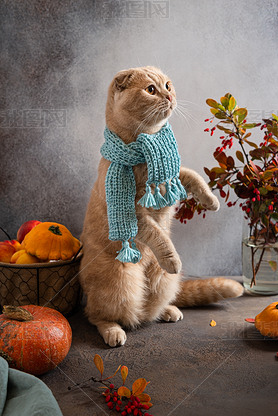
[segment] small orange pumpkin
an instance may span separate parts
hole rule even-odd
[[[72,333],[71,328],[66,318],[59,312],[50,308],[32,305],[21,306],[23,307],[3,306],[4,313],[0,317],[0,356],[4,357],[9,363],[10,367],[18,369],[34,375],[40,375],[56,367],[66,356],[70,348],[72,339]]]
[[[262,335],[272,337],[278,337],[278,302],[274,302],[268,306],[260,313],[255,317],[255,324],[256,328],[260,331]]]
[[[36,257],[43,261],[56,260],[62,259],[63,260],[69,260],[76,254],[80,247],[80,241],[73,236],[65,226],[54,222],[43,222],[34,227],[25,237],[22,243],[23,248],[31,255]]]

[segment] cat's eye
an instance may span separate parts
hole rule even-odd
[[[144,90],[147,92],[151,95],[154,95],[156,90],[154,86],[155,85],[151,85],[149,86]]]
[[[165,85],[165,88],[169,91],[171,91],[171,88],[169,80]]]

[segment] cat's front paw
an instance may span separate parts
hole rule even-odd
[[[103,336],[103,338],[106,344],[107,344],[111,347],[121,346],[125,344],[127,338],[126,335],[125,331],[123,329],[116,327],[112,327],[114,328],[110,328],[104,331]]]
[[[207,195],[202,196],[202,198],[199,198],[200,202],[204,208],[213,211],[218,211],[220,207],[220,204],[218,199],[215,195],[211,194]]]
[[[180,272],[182,268],[182,263],[177,253],[169,256],[165,257],[159,259],[159,263],[162,269],[163,269],[169,273],[170,274],[176,274]]]

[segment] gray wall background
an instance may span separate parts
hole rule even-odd
[[[1,167],[0,191],[1,195],[0,224],[14,237],[19,226],[28,219],[51,220],[64,223],[78,238],[81,232],[85,212],[92,186],[96,177],[105,123],[104,116],[107,88],[116,71],[126,68],[147,65],[157,65],[173,79],[179,99],[186,100],[188,119],[174,115],[171,120],[179,146],[183,164],[198,171],[207,180],[202,168],[216,166],[212,154],[220,139],[204,134],[204,119],[210,114],[204,100],[209,97],[218,99],[227,92],[231,92],[242,106],[247,106],[254,121],[278,109],[277,72],[278,2],[274,0],[257,1],[197,0],[88,1],[27,1],[4,0],[0,3],[1,49],[0,101]],[[173,238],[183,261],[185,273],[191,275],[236,275],[241,273],[241,241],[244,225],[242,212],[237,208],[227,208],[221,199],[221,210],[216,213],[208,213],[205,221],[199,216],[184,226],[175,220],[173,231]]]

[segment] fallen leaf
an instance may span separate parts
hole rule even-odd
[[[94,357],[94,363],[97,368],[101,374],[101,378],[102,377],[104,369],[104,366],[102,358],[97,354]]]
[[[210,322],[210,326],[212,327],[216,326],[216,321],[212,320]]]
[[[255,323],[255,319],[251,318],[245,318],[245,320],[246,322],[254,324]]]

